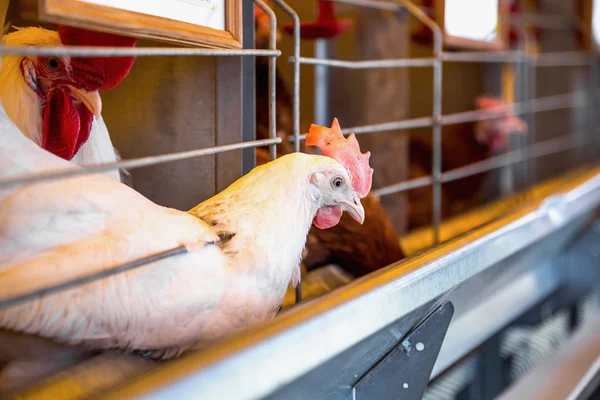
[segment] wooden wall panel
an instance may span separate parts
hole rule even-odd
[[[186,57],[139,57],[127,78],[116,88],[102,94],[104,105],[103,114],[115,146],[124,159],[214,146],[215,142],[215,130],[216,60],[212,58]],[[152,200],[162,205],[186,210],[212,195],[215,188],[215,156],[205,156],[197,158],[131,170],[134,188]]]

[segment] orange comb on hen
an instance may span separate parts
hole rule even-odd
[[[370,152],[361,153],[358,141],[353,133],[346,139],[343,135],[337,118],[335,118],[330,128],[312,124],[306,138],[306,145],[318,147],[322,154],[334,159],[344,166],[348,170],[352,183],[353,189],[358,193],[360,198],[364,198],[369,193],[372,183],[372,176],[374,171],[369,165]]]

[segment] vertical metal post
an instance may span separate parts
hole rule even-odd
[[[273,0],[280,8],[292,18],[294,28],[293,35],[293,57],[292,61],[293,65],[293,124],[294,146],[294,151],[299,152],[300,150],[300,94],[300,20],[298,15],[284,0]],[[296,303],[301,302],[302,296],[302,281],[300,280],[296,287]]]
[[[315,76],[314,97],[314,106],[315,124],[325,126],[328,124],[329,116],[329,112],[328,108],[329,104],[329,96],[328,79],[329,75],[328,66],[322,65],[315,65],[314,72]],[[318,59],[328,59],[328,39],[319,38],[315,42],[315,57]]]
[[[242,89],[242,142],[252,141],[256,139],[256,112],[255,103],[256,99],[255,84],[256,79],[255,68],[255,57],[241,57]],[[243,47],[246,49],[255,49],[254,2],[243,2],[243,14],[244,18],[243,25]],[[241,149],[242,162],[241,163],[241,174],[244,175],[251,171],[256,165],[256,148]]]
[[[517,35],[519,42],[519,47],[520,51],[517,58],[516,68],[517,74],[516,86],[515,91],[517,95],[516,101],[522,103],[527,103],[531,97],[530,70],[531,65],[529,60],[530,56],[531,46],[530,37],[528,31],[523,27],[517,28]],[[530,163],[528,158],[529,154],[523,153],[526,158],[524,161],[518,164],[513,164],[514,172],[517,179],[517,184],[516,189],[522,191],[531,186],[532,177],[530,175]],[[519,136],[518,141],[519,145],[518,147],[520,151],[527,152],[530,144],[529,134],[531,135],[530,129],[525,137]],[[527,113],[524,117],[528,127],[532,128],[533,113]]]
[[[528,128],[526,158],[527,156],[528,184],[530,189],[533,189],[536,182],[536,168],[534,154],[534,146],[536,142],[536,119],[537,115],[530,112],[529,124]],[[529,92],[529,100],[535,99],[537,96],[537,67],[534,60],[528,53],[526,64],[529,72],[528,75],[530,81]]]
[[[293,125],[294,145],[294,149],[296,152],[300,151],[300,100],[300,20],[298,15],[284,0],[272,0],[292,18],[294,27],[293,38],[293,56],[292,60],[293,66]]]
[[[399,4],[406,8],[408,12],[433,31],[434,47],[434,55],[435,59],[433,67],[433,110],[432,115],[434,123],[433,126],[433,163],[432,167],[433,185],[433,236],[434,244],[437,245],[440,241],[440,227],[442,219],[442,199],[441,195],[442,159],[442,127],[441,123],[442,109],[442,70],[443,40],[442,31],[435,21],[428,17],[426,13],[419,7],[407,0],[401,0]]]
[[[600,133],[600,119],[597,114],[598,110],[599,97],[598,94],[600,78],[600,64],[597,57],[590,67],[590,92],[589,94],[590,98],[589,113],[590,125],[588,136],[586,143],[592,150],[591,156],[594,161],[600,158],[600,151],[598,137]]]
[[[276,56],[270,56],[269,59],[269,138],[276,138],[276,77],[275,73],[276,69]],[[262,0],[254,0],[255,3],[268,15],[270,23],[269,46],[270,50],[276,50],[276,40],[277,20],[275,14],[272,9],[267,6]],[[275,144],[269,146],[270,148],[270,155],[273,160],[277,158],[277,148]]]

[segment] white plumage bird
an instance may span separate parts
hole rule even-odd
[[[76,164],[110,163],[118,160],[119,156],[113,145],[107,128],[101,115],[102,104],[98,89],[106,89],[116,86],[128,73],[133,63],[134,57],[102,58],[78,58],[3,54],[0,72],[0,98],[8,115],[24,135],[41,147]],[[66,44],[89,45],[120,45],[131,46],[135,44],[135,39],[61,26],[58,32],[36,27],[20,28],[4,37],[3,41],[6,46],[60,47]],[[105,174],[111,178],[122,181],[118,169]]]
[[[360,200],[370,190],[372,171],[368,165],[369,153],[361,154],[356,139],[346,141],[339,130],[312,126],[310,135],[327,136],[323,153],[336,158],[296,153],[285,156],[255,169],[225,190],[186,213],[157,205],[128,187],[102,175],[90,175],[0,191],[0,300],[83,276],[181,246],[186,246],[187,252],[136,269],[0,310],[0,328],[50,338],[59,342],[94,349],[118,348],[130,351],[141,351],[154,358],[169,358],[188,348],[201,348],[250,325],[268,320],[277,313],[290,282],[295,285],[300,278],[299,263],[311,222],[322,228],[335,226],[344,210],[361,223],[365,216]],[[0,117],[0,176],[79,167],[40,149],[22,135],[2,110]]]

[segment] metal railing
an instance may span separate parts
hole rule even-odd
[[[585,52],[566,52],[543,54],[533,57],[521,51],[509,51],[448,53],[443,51],[443,36],[440,27],[424,11],[407,0],[399,0],[397,4],[378,1],[358,0],[332,0],[338,2],[363,7],[394,11],[405,10],[433,31],[433,58],[351,61],[301,57],[300,40],[300,21],[296,12],[284,0],[273,0],[292,20],[294,25],[293,44],[293,56],[289,58],[293,68],[293,134],[290,138],[296,151],[300,151],[300,142],[306,138],[300,131],[300,68],[302,64],[351,69],[416,68],[431,67],[433,71],[433,105],[431,115],[422,117],[347,128],[342,131],[346,134],[353,132],[359,135],[432,126],[433,142],[432,174],[373,190],[379,197],[432,185],[433,227],[434,243],[439,243],[442,218],[442,205],[441,188],[442,184],[503,167],[525,162],[530,163],[536,158],[584,146],[576,134],[570,134],[535,144],[531,137],[529,146],[449,171],[442,171],[442,126],[491,119],[501,116],[489,110],[478,110],[443,115],[442,110],[442,71],[444,63],[455,62],[514,63],[526,65],[533,69],[543,67],[595,66],[596,58]],[[54,48],[14,47],[0,46],[0,54],[116,57],[123,56],[252,56],[269,57],[268,71],[269,77],[269,139],[249,141],[102,164],[86,165],[81,168],[35,174],[21,175],[0,180],[0,189],[14,188],[23,185],[126,168],[130,169],[253,147],[269,146],[272,159],[277,157],[276,145],[283,139],[276,137],[276,58],[282,54],[276,47],[276,16],[272,9],[261,0],[253,0],[268,15],[270,22],[269,49],[222,50],[177,48],[152,48],[66,47]],[[512,104],[515,114],[520,115],[589,106],[598,102],[597,83],[591,78],[590,90],[531,99]],[[24,293],[15,298],[0,298],[0,307],[54,290],[66,290],[73,285],[64,284],[33,293]],[[141,265],[139,260],[109,269],[105,273],[117,273],[155,261],[158,255],[152,255]],[[596,125],[596,120],[590,120],[590,124]],[[179,249],[172,249],[174,255]]]

